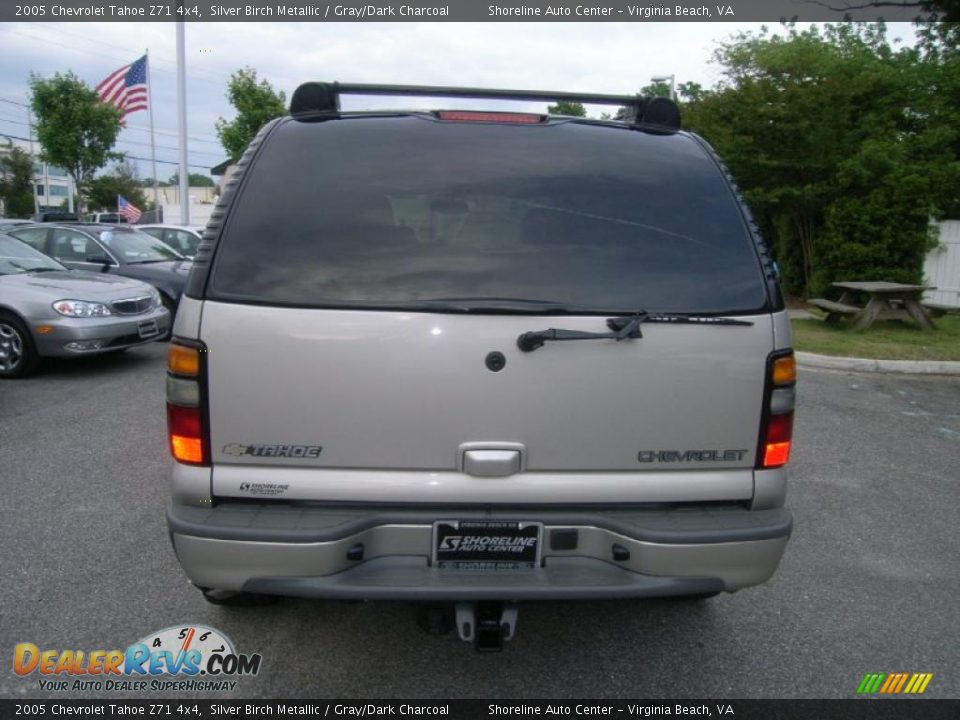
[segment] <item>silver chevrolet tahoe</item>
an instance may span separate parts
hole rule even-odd
[[[213,602],[242,602],[269,596],[430,601],[454,607],[458,634],[483,649],[495,649],[514,632],[518,600],[707,596],[763,583],[775,572],[791,532],[792,516],[784,506],[796,374],[788,322],[773,263],[728,173],[704,139],[680,129],[679,109],[667,99],[504,90],[307,83],[296,90],[289,115],[265,125],[244,155],[208,223],[176,320],[166,379],[169,441],[174,460],[168,522],[175,552],[188,578]],[[339,98],[346,93],[600,103],[625,106],[622,121],[497,111],[340,111]]]

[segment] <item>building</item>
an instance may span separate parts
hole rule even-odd
[[[50,210],[62,210],[73,212],[76,192],[74,183],[66,169],[44,163],[38,158],[39,146],[34,144],[33,152],[34,162],[33,184],[34,204],[35,212]],[[30,143],[0,135],[0,138],[7,138],[7,144],[0,144],[0,156],[8,155],[15,146],[31,155]]]
[[[34,194],[38,211],[64,209],[70,212],[74,212],[74,200],[75,194],[73,181],[65,169],[47,164],[37,160],[34,165]]]

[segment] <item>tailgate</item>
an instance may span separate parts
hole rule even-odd
[[[224,495],[275,494],[287,499],[370,499],[371,492],[382,501],[468,500],[577,501],[603,497],[629,501],[750,498],[764,386],[765,361],[773,344],[769,315],[752,316],[752,326],[643,325],[641,340],[554,342],[527,354],[516,348],[519,334],[554,327],[603,333],[604,317],[553,317],[353,311],[260,307],[207,301],[200,335],[208,349],[209,406],[215,494]],[[463,459],[478,448],[494,474],[486,477]],[[484,362],[491,352],[501,352],[507,362],[497,373]],[[500,462],[516,452],[515,471]]]

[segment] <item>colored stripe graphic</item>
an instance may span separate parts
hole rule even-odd
[[[900,693],[904,685],[907,681],[910,676],[910,673],[902,673],[900,678],[895,687],[890,692],[896,693]]]
[[[896,684],[899,680],[901,674],[893,673],[888,675],[886,680],[880,689],[880,693],[884,694],[892,692],[892,689]]]
[[[863,694],[871,694],[876,692],[879,687],[880,683],[884,678],[885,674],[868,673],[863,678],[857,690],[858,693]]]
[[[923,694],[933,675],[930,673],[915,673],[908,684],[905,693],[914,694]]]
[[[857,687],[857,694],[923,694],[933,677],[933,673],[866,673]]]

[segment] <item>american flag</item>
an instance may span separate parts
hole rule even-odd
[[[101,101],[114,105],[123,111],[122,117],[135,111],[147,109],[148,105],[148,98],[146,77],[147,65],[147,54],[133,63],[125,66],[112,73],[96,87],[96,91]]]
[[[134,205],[121,196],[118,195],[118,214],[126,218],[128,222],[133,223],[137,222],[140,218],[142,214],[140,210]]]

